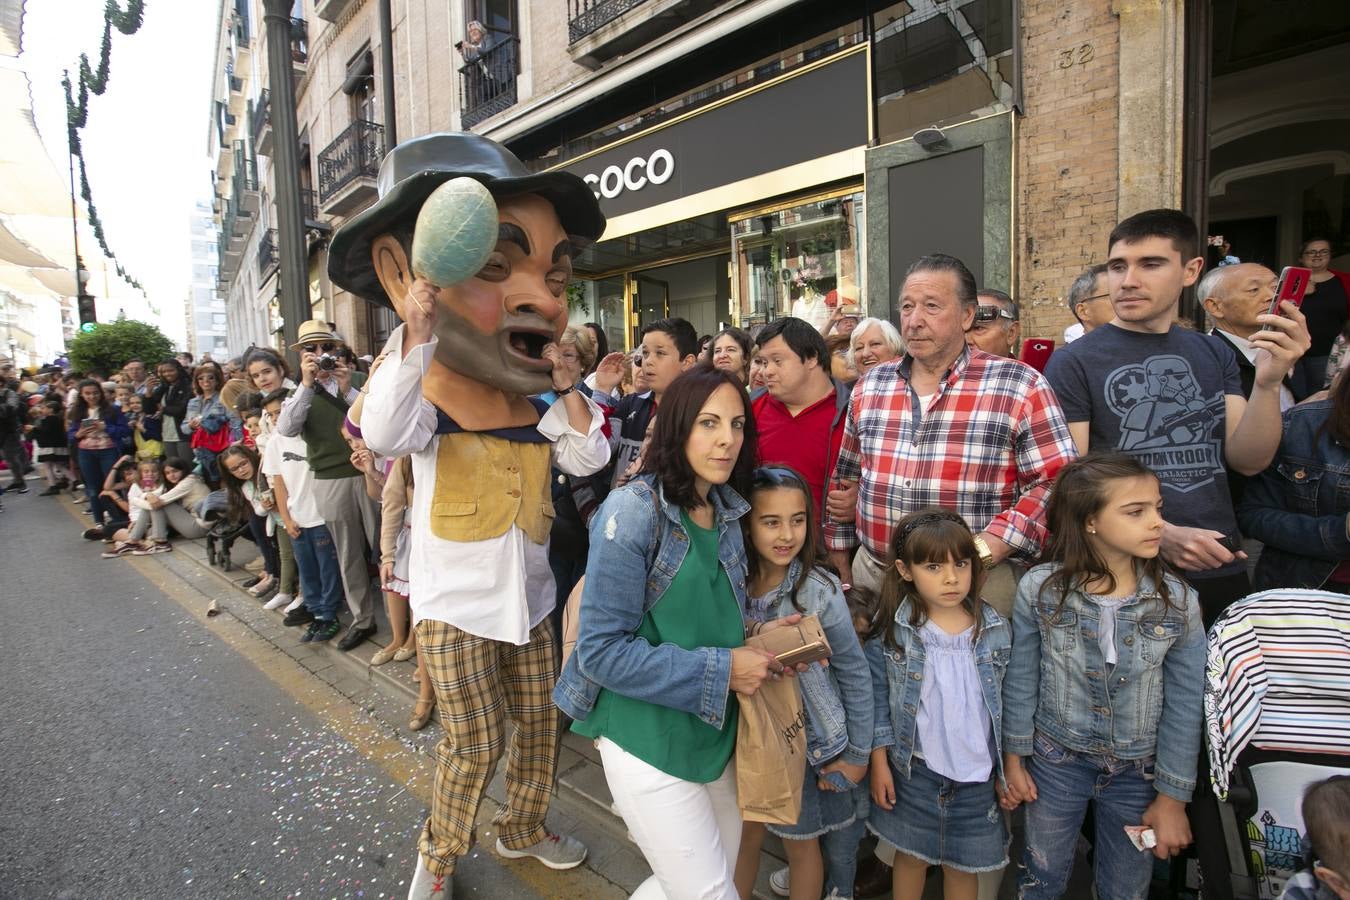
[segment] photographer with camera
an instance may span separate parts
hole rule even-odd
[[[301,384],[284,403],[277,422],[277,432],[290,437],[301,436],[306,443],[308,462],[314,476],[313,489],[315,504],[332,536],[341,568],[342,581],[353,620],[350,630],[338,643],[339,650],[350,650],[375,633],[375,600],[368,571],[366,545],[378,547],[378,507],[366,492],[363,475],[350,463],[352,453],[340,430],[360,387],[365,383],[365,376],[352,368],[353,355],[342,339],[323,321],[313,320],[301,324],[298,341],[291,348],[300,352]]]

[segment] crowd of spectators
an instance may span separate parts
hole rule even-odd
[[[1072,746],[1071,730],[1045,734],[1023,642],[1039,630],[1028,612],[1028,584],[1060,584],[1061,604],[1116,625],[1161,590],[1165,615],[1152,660],[1194,667],[1205,627],[1255,586],[1350,590],[1350,377],[1343,376],[1350,325],[1349,276],[1328,269],[1330,242],[1307,240],[1300,259],[1315,273],[1307,301],[1271,312],[1275,272],[1240,260],[1206,272],[1194,223],[1177,211],[1154,209],[1119,223],[1103,259],[1065,288],[1077,326],[1041,371],[1020,361],[1021,306],[1002,290],[980,287],[960,259],[932,253],[911,265],[894,309],[900,327],[842,303],[821,330],[797,317],[703,336],[679,317],[645,323],[633,353],[612,352],[598,323],[568,326],[556,346],[569,385],[533,399],[544,410],[575,390],[603,410],[610,461],[591,476],[554,464],[548,529],[554,630],[571,596],[583,609],[576,651],[555,694],[579,731],[598,740],[619,808],[670,897],[681,896],[680,872],[745,882],[725,814],[727,692],[751,693],[774,672],[770,662],[736,648],[744,634],[793,611],[779,602],[814,577],[810,603],[836,611],[885,652],[872,663],[867,701],[840,700],[842,717],[867,706],[868,734],[842,736],[808,781],[885,806],[890,779],[931,778],[945,762],[982,783],[1007,771],[996,792],[1005,809],[1036,801],[1035,779],[1069,778],[1064,754],[1093,751],[1102,766],[1162,756],[1159,727],[1199,746],[1201,708],[1169,706],[1167,724],[1139,723],[1128,745]],[[131,360],[115,375],[45,370],[20,383],[11,364],[0,370],[0,447],[19,493],[31,464],[40,467],[49,495],[81,487],[92,523],[83,537],[108,542],[104,557],[161,553],[217,527],[247,528],[264,562],[249,590],[310,641],[350,650],[376,634],[376,600],[382,596],[391,630],[371,664],[417,656],[415,595],[436,576],[410,567],[415,479],[409,456],[377,456],[363,442],[360,416],[369,365],[324,321],[300,326],[295,376],[283,355],[258,346],[228,363]],[[907,555],[905,540],[933,531],[969,569],[952,575],[975,635],[954,653],[991,653],[1020,680],[1003,735],[996,710],[990,758],[981,724],[973,745],[936,747],[932,721],[884,693],[899,649],[926,647],[933,659],[943,638],[877,618],[877,608],[915,628],[947,615],[919,572],[950,562]],[[861,829],[848,829],[850,847],[796,845],[815,836],[785,831],[792,866],[772,881],[794,897],[875,896],[877,877],[898,890],[916,876],[911,857],[943,865],[959,896],[993,898],[1007,857],[968,842],[951,857],[927,858],[928,824],[880,818],[874,832],[896,875],[872,865],[857,878],[833,868],[855,854]],[[1166,857],[1191,842],[1180,808],[1195,788],[1195,764],[1168,752],[1166,779],[1098,809],[1154,824]],[[1127,552],[1103,536],[1116,483],[1149,534]],[[674,819],[643,805],[658,785],[653,765],[675,781],[701,784]],[[1178,322],[1181,294],[1192,285],[1212,327],[1207,333]],[[1146,878],[1116,837],[1100,846],[1122,879]],[[1043,858],[1022,873],[1023,897],[1055,895]],[[912,742],[916,727],[927,756],[875,753],[873,733]],[[818,834],[862,823],[816,797]],[[425,727],[437,701],[419,665],[420,696],[409,726]],[[704,827],[688,839],[726,858],[680,857],[670,834]],[[1062,827],[1082,811],[1041,802],[1037,828]],[[663,555],[675,532],[689,545],[689,562]],[[733,598],[743,615],[722,623],[713,607]],[[677,765],[671,754],[682,739],[698,750]],[[662,611],[652,603],[667,589],[680,601]],[[682,736],[660,747],[647,727]],[[1102,643],[1105,665],[1118,666],[1115,644]],[[692,811],[702,802],[713,812],[701,825]],[[1169,705],[1184,695],[1169,679]]]

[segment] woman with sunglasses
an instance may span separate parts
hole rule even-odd
[[[193,377],[194,398],[189,401],[184,428],[191,437],[193,456],[201,467],[203,477],[212,488],[218,487],[220,480],[217,456],[240,434],[241,424],[238,414],[223,403],[219,395],[224,379],[220,366],[213,362],[206,362],[196,368]]]

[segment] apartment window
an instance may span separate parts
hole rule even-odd
[[[950,4],[915,6],[901,2],[873,14],[875,113],[879,140],[886,142],[910,137],[918,128],[962,121],[971,117],[1010,109],[1014,101],[1014,0],[959,0]]]
[[[518,36],[515,0],[467,0],[464,7],[465,17],[464,39],[455,45],[463,64],[459,69],[461,94],[461,123],[465,129],[514,105],[517,97],[516,81],[519,70],[519,41]]]

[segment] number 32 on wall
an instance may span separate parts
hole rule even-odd
[[[1094,47],[1089,43],[1085,43],[1078,46],[1058,51],[1057,62],[1058,68],[1067,69],[1075,65],[1084,65],[1092,60],[1094,55]]]

